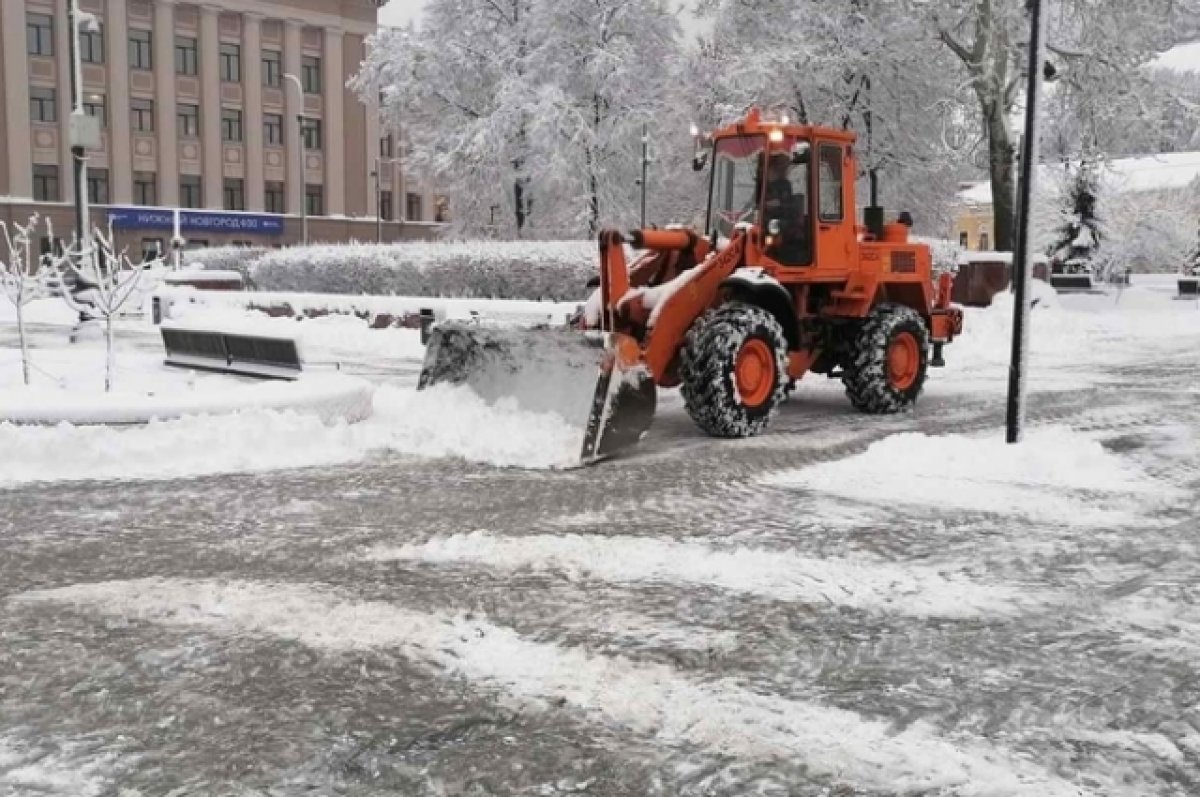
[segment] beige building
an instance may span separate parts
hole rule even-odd
[[[377,109],[363,104],[345,84],[362,62],[365,38],[376,30],[379,0],[78,0],[83,11],[96,15],[100,24],[80,32],[84,110],[100,122],[101,144],[87,153],[91,225],[113,224],[121,243],[135,252],[170,246],[174,208],[181,208],[182,233],[190,246],[248,243],[272,246],[300,241],[302,207],[308,212],[310,241],[392,240],[435,236],[447,209],[430,188],[405,176],[394,136],[381,129]],[[53,219],[57,236],[68,238],[73,227],[73,173],[69,134],[71,103],[67,0],[1,0],[0,19],[0,220],[22,222],[34,211]]]

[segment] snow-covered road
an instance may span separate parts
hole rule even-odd
[[[765,437],[735,442],[703,438],[671,394],[636,454],[583,471],[517,471],[428,456],[428,440],[395,439],[319,467],[122,482],[83,481],[9,486],[0,498],[0,795],[774,795],[991,795],[1136,797],[1200,794],[1200,355],[1200,323],[1176,308],[1118,315],[1096,296],[1067,311],[1035,317],[1037,348],[1027,457],[1015,459],[995,441],[1003,422],[1003,339],[961,340],[914,414],[884,419],[854,415],[833,383],[803,383]],[[379,378],[395,388],[412,383],[411,368],[397,366]],[[974,315],[976,330],[1003,326],[1002,314]],[[312,448],[297,441],[294,465]]]

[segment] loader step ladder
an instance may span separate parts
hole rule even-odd
[[[292,338],[191,328],[163,326],[161,330],[167,365],[263,378],[293,380],[301,375],[303,367],[296,341]]]

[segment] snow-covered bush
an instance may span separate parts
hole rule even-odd
[[[1112,196],[1105,206],[1107,240],[1100,262],[1105,271],[1130,269],[1136,273],[1176,273],[1196,246],[1197,222],[1200,217],[1200,184],[1194,182],[1186,188],[1166,191],[1144,192],[1130,192]]]
[[[570,301],[587,295],[586,282],[598,272],[598,250],[594,242],[518,242],[478,241],[453,243],[419,242],[388,245],[361,245],[296,247],[269,252],[254,263],[250,275],[256,287],[264,291]]]
[[[24,384],[30,385],[30,359],[25,332],[24,309],[27,304],[47,293],[47,279],[53,272],[52,264],[48,259],[35,255],[33,245],[34,231],[38,223],[38,217],[35,213],[25,226],[14,224],[11,231],[4,222],[0,222],[0,234],[3,238],[7,254],[0,263],[0,291],[15,307]]]

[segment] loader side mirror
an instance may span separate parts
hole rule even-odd
[[[809,160],[810,143],[806,141],[800,141],[795,144],[791,152],[791,161],[793,165],[800,165],[807,164]]]
[[[692,166],[694,171],[698,172],[703,170],[707,166],[709,151],[702,151],[696,153],[694,156]]]

